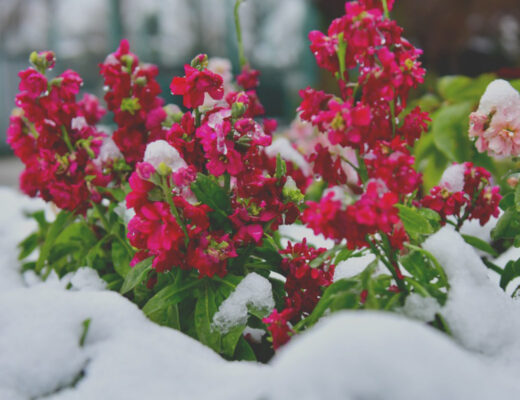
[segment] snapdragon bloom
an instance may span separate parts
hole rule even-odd
[[[475,144],[479,152],[487,152],[491,155],[497,157],[504,157],[520,155],[520,94],[507,81],[499,79],[490,83],[487,88],[480,101],[479,108],[470,115],[470,123],[469,136],[476,139]]]

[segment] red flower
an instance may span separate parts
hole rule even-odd
[[[293,330],[289,327],[288,322],[289,318],[292,313],[292,309],[286,309],[279,313],[275,308],[270,315],[262,320],[267,326],[267,328],[270,333],[272,337],[273,347],[275,351],[281,346],[288,342],[293,334]]]
[[[183,105],[189,108],[196,108],[203,104],[204,100],[204,96],[207,92],[213,99],[218,100],[222,99],[224,93],[223,84],[223,80],[221,76],[212,72],[207,69],[201,71],[188,65],[185,65],[185,77],[174,77],[170,85],[171,92],[175,95],[183,95]]]

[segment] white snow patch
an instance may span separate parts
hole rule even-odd
[[[118,159],[123,158],[123,156],[118,147],[112,139],[111,137],[106,137],[103,141],[102,145],[101,145],[98,157],[94,160],[94,164],[99,167],[103,166],[114,160]]]
[[[446,188],[451,192],[458,192],[463,190],[464,186],[464,176],[465,168],[464,164],[452,164],[445,170],[441,178],[439,185]]]
[[[294,243],[303,241],[304,238],[307,239],[307,243],[311,244],[317,248],[322,248],[331,249],[335,244],[332,239],[327,239],[321,234],[316,236],[313,231],[309,228],[303,225],[293,224],[289,225],[279,225],[279,232],[282,237],[282,245],[286,247],[289,240]]]
[[[293,163],[301,169],[304,175],[309,176],[311,173],[311,167],[300,152],[293,148],[291,144],[288,139],[283,137],[280,137],[273,141],[271,145],[266,147],[265,150],[266,154],[270,157],[276,157],[279,153],[282,159]]]
[[[446,272],[450,286],[447,303],[443,308],[442,312],[455,338],[466,348],[508,364],[515,363],[517,368],[520,367],[520,341],[518,335],[520,328],[520,305],[513,300],[488,278],[487,269],[474,249],[463,240],[461,236],[450,227],[445,227],[425,241],[423,247],[435,256]]]
[[[143,161],[149,163],[157,170],[162,162],[174,172],[175,172],[179,169],[187,166],[183,158],[182,158],[177,150],[164,140],[156,140],[156,141],[149,143],[146,148]]]
[[[489,84],[480,100],[479,107],[477,112],[485,114],[489,114],[497,110],[504,111],[520,107],[520,93],[513,88],[510,83],[502,79],[497,79]]]
[[[341,262],[337,264],[335,268],[333,282],[337,281],[343,278],[350,278],[362,272],[369,264],[375,260],[375,255],[371,254],[364,255],[360,257],[353,257]]]
[[[228,331],[233,327],[239,325],[245,325],[247,322],[248,312],[248,308],[253,308],[257,310],[264,311],[266,315],[275,307],[271,283],[265,278],[253,272],[247,275],[238,285],[228,298],[220,305],[219,309],[213,318],[213,324],[219,330],[224,333]]]
[[[430,322],[434,320],[435,314],[439,312],[441,307],[437,301],[433,298],[429,297],[425,298],[418,294],[412,292],[407,298],[404,306],[402,310],[405,315],[411,318],[417,319],[424,322]]]
[[[175,330],[159,326],[148,320],[136,306],[113,291],[71,291],[48,283],[22,289],[23,281],[18,277],[15,244],[36,225],[24,222],[21,208],[41,206],[41,202],[29,201],[13,191],[0,188],[3,211],[0,215],[0,249],[4,255],[0,266],[0,399],[25,400],[44,397],[50,400],[84,400],[109,398],[113,400],[162,399],[166,398],[231,400],[236,399],[391,399],[465,399],[516,398],[520,390],[520,336],[520,305],[489,280],[486,269],[476,252],[452,229],[445,227],[426,241],[424,247],[435,255],[446,271],[451,288],[446,305],[440,309],[460,346],[449,337],[419,322],[394,314],[364,311],[342,312],[325,318],[307,332],[295,337],[266,365],[243,362],[227,362],[202,344]],[[436,308],[426,300],[411,296],[405,307],[414,318],[429,319]],[[519,249],[512,249],[495,261],[500,264],[517,258]],[[86,319],[91,320],[83,348],[79,343]],[[94,277],[93,272],[83,271],[89,283]],[[291,225],[289,232],[302,231]],[[77,377],[81,377],[75,386],[70,385]]]

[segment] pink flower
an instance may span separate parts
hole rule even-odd
[[[39,72],[32,68],[27,69],[19,72],[19,76],[21,79],[19,86],[19,90],[27,93],[30,98],[35,98],[39,97],[41,93],[47,89],[47,81],[46,77]]]
[[[477,139],[475,144],[479,152],[487,152],[491,155],[497,157],[502,157],[515,156],[520,154],[520,95],[507,81],[501,80],[496,80],[489,84],[484,94],[481,99],[478,110],[470,115],[470,122],[469,137]]]

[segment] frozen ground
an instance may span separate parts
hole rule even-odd
[[[3,257],[0,262],[0,400],[183,399],[290,399],[500,399],[517,398],[520,391],[520,305],[500,290],[475,252],[452,230],[445,228],[429,239],[425,245],[445,267],[451,287],[448,303],[441,310],[453,332],[454,340],[415,320],[399,315],[370,312],[344,312],[325,319],[307,333],[293,339],[268,365],[225,361],[203,345],[176,331],[158,326],[147,320],[137,307],[116,293],[100,290],[96,276],[85,271],[71,278],[77,290],[64,290],[57,281],[28,287],[17,273],[16,244],[32,227],[22,216],[22,209],[40,207],[41,203],[23,198],[10,189],[0,189],[0,247]],[[435,311],[437,305],[413,297],[405,309],[409,315],[419,316]],[[84,320],[91,320],[84,344],[80,346]],[[308,234],[301,230],[292,235]]]

